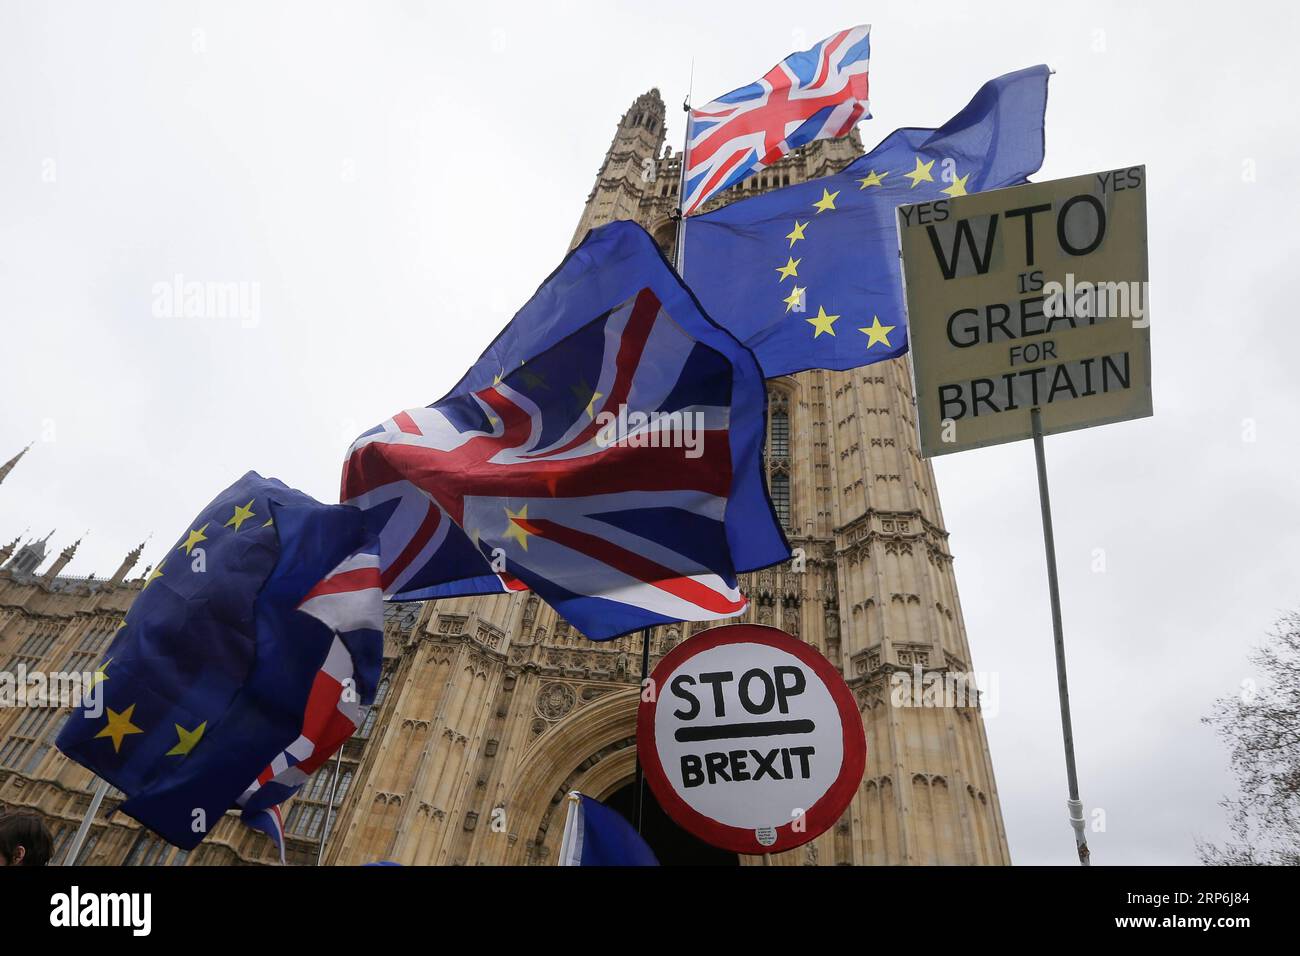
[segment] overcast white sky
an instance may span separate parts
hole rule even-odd
[[[0,539],[57,528],[56,547],[89,529],[70,573],[108,575],[149,530],[167,542],[210,497],[250,467],[334,501],[342,453],[355,434],[402,408],[426,404],[447,390],[563,255],[619,116],[638,93],[662,89],[676,149],[692,57],[697,97],[709,98],[752,80],[783,55],[853,23],[873,23],[872,119],[860,128],[869,145],[900,125],[939,125],[991,76],[1043,61],[1053,66],[1044,180],[1143,162],[1148,165],[1154,418],[1048,438],[1082,798],[1105,815],[1105,831],[1090,834],[1096,864],[1194,862],[1193,839],[1225,833],[1218,799],[1231,786],[1224,749],[1198,719],[1250,675],[1244,656],[1282,610],[1300,607],[1295,351],[1300,333],[1284,284],[1295,276],[1300,139],[1295,126],[1295,6],[1186,4],[900,3],[606,3],[70,2],[36,5],[9,1],[0,13],[0,459],[38,443],[0,490]],[[997,675],[999,711],[986,722],[1015,862],[1072,863],[1032,447],[1028,442],[947,457],[935,463],[977,670]],[[153,286],[181,274],[186,280],[251,282],[260,294],[258,320],[156,318]]]

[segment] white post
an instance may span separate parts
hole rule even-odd
[[[108,782],[99,777],[96,788],[87,811],[72,841],[65,854],[62,865],[66,866],[74,865],[95,817],[109,788]]]
[[[675,265],[678,274],[684,279],[686,217],[684,208],[685,200],[686,173],[689,160],[691,132],[691,97],[693,93],[693,62],[692,60],[691,79],[688,85],[688,95],[682,106],[686,114],[684,142],[680,165],[678,200],[678,221],[676,238]]]
[[[1087,844],[1083,807],[1079,793],[1067,677],[1060,596],[1044,447],[1044,434],[1040,408],[1034,407],[1030,409],[1032,435],[1035,452],[1052,618],[1060,710],[1067,775],[1069,820],[1075,834],[1077,852],[1080,864],[1085,867],[1090,865],[1090,851]]]
[[[561,845],[556,865],[560,866],[575,865],[569,863],[570,857],[575,850],[577,809],[581,799],[578,791],[570,791],[566,799],[566,816]],[[575,851],[580,855],[581,850],[578,846]]]
[[[346,739],[338,751],[327,800],[326,815],[323,830],[318,849],[317,866],[322,865],[326,841],[330,833],[332,816],[334,811],[334,801],[344,749],[347,742]]]

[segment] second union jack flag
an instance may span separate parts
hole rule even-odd
[[[380,534],[380,575],[385,595],[403,601],[531,588],[590,639],[607,639],[650,624],[731,616],[746,608],[736,574],[783,561],[790,553],[768,497],[761,469],[767,392],[750,350],[708,319],[643,228],[619,221],[591,232],[530,300],[451,393],[431,406],[401,412],[356,440],[344,466],[342,500],[366,510]]]
[[[827,37],[808,50],[789,55],[757,81],[691,111],[682,202],[683,214],[690,215],[711,197],[773,163],[791,151],[815,140],[846,136],[860,120],[868,117],[869,26],[856,26]]]

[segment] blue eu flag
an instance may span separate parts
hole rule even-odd
[[[204,508],[154,568],[95,672],[94,692],[72,713],[56,741],[60,750],[124,792],[128,798],[119,808],[176,845],[192,849],[270,763],[303,733],[309,694],[336,639],[336,630],[299,606],[338,565],[374,544],[358,509],[322,503],[273,479],[249,472]],[[382,655],[381,622],[338,634],[354,664],[355,697],[372,698]]]
[[[687,221],[685,266],[687,282],[711,317],[753,349],[767,378],[813,368],[848,369],[903,355],[908,343],[895,217],[896,206],[1021,184],[1042,165],[1048,67],[1039,65],[986,82],[968,105],[939,129],[903,128],[839,173],[738,202]]]
[[[659,866],[658,861],[653,852],[634,827],[617,811],[590,797],[574,791],[569,794],[567,814],[558,863],[562,866]]]

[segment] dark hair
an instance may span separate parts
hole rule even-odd
[[[25,850],[21,866],[45,866],[52,854],[52,840],[48,829],[40,817],[31,813],[11,813],[0,817],[0,853],[11,866],[20,846]]]

